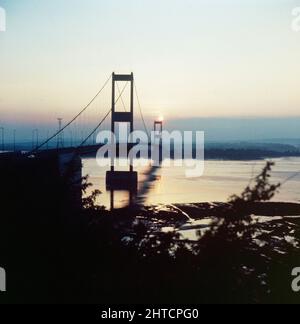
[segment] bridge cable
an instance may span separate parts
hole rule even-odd
[[[123,96],[121,96],[121,99],[124,111],[127,112],[125,104],[123,98]],[[117,87],[119,95],[121,94],[120,89],[117,81],[116,85],[117,83]],[[126,88],[128,84],[128,81],[125,86]]]
[[[70,125],[80,116],[85,112],[96,99],[101,93],[107,85],[110,80],[112,77],[112,75],[109,76],[109,77],[102,87],[87,105],[71,120],[63,127],[52,136],[45,141],[34,149],[35,150],[30,151],[29,154],[30,155],[36,152],[45,145],[49,143],[50,141],[56,137],[61,133]]]
[[[134,83],[135,92],[138,104],[139,110],[143,124],[146,132],[149,139],[150,141],[151,137],[145,121],[142,110],[138,94],[136,84]]]
[[[110,109],[103,118],[100,122],[94,129],[82,142],[77,148],[76,146],[76,150],[82,147],[93,135],[100,127],[106,119],[110,114],[112,112],[112,108],[110,108]],[[127,83],[126,83],[115,102],[116,105],[122,96],[127,86]]]
[[[69,167],[67,168],[66,175],[70,175],[69,172],[72,172],[73,166],[73,164],[78,154],[78,150],[87,142],[100,127],[111,113],[112,112],[112,108],[109,109],[109,110],[99,123],[89,135],[84,139],[80,145],[76,147],[73,153],[73,156],[71,160],[68,164],[69,164]],[[127,85],[125,85],[122,91],[117,99],[116,98],[115,104],[118,102],[124,92]]]

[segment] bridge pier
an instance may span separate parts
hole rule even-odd
[[[134,129],[134,77],[132,72],[130,75],[120,75],[113,73],[112,78],[112,104],[111,131],[115,136],[115,123],[129,123],[130,127],[130,133],[133,133]],[[133,161],[130,156],[130,164],[129,171],[115,171],[115,161],[116,157],[114,152],[111,157],[111,166],[110,170],[106,174],[106,186],[107,190],[112,192],[112,200],[113,198],[113,192],[122,190],[123,191],[129,191],[131,195],[132,193],[136,193],[138,185],[138,173],[134,172],[133,165]],[[120,112],[116,111],[116,101],[115,88],[116,82],[130,82],[130,112]],[[116,145],[114,135],[111,140],[111,145]],[[112,210],[113,208],[113,201],[112,203]]]
[[[106,174],[106,186],[108,190],[120,190],[137,191],[138,177],[138,173],[133,171],[108,171]]]

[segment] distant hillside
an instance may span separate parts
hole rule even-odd
[[[270,158],[293,157],[300,157],[300,151],[277,151],[258,149],[252,149],[248,148],[242,149],[230,149],[206,148],[205,151],[205,159],[211,159],[234,160],[257,160]]]
[[[263,142],[256,143],[252,142],[246,142],[242,141],[244,142],[218,143],[216,142],[206,143],[205,147],[208,149],[242,149],[261,150],[265,150],[279,152],[299,152],[300,150],[300,146],[298,147],[295,145],[289,144],[277,143],[269,142],[271,143]]]

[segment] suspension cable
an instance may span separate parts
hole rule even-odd
[[[76,149],[77,150],[83,146],[93,135],[100,127],[106,119],[110,114],[112,112],[112,108],[110,108],[110,109],[106,114],[104,117],[94,129],[82,142]],[[115,102],[116,105],[122,96],[127,86],[128,82],[127,82],[123,88]]]
[[[139,110],[143,124],[146,132],[149,139],[151,138],[150,135],[149,131],[146,124],[143,114],[140,102],[137,90],[136,84],[134,83],[135,92],[138,104]]]
[[[79,146],[76,147],[76,151],[77,150],[83,146],[93,135],[100,127],[106,119],[109,116],[112,111],[112,109],[110,109],[103,118],[100,122],[93,130],[82,142]]]
[[[56,137],[61,133],[70,125],[80,116],[85,112],[96,99],[101,93],[107,85],[110,80],[112,76],[111,74],[109,77],[102,87],[87,105],[72,119],[63,127],[52,136],[45,141],[30,152],[29,151],[29,155],[33,154],[36,152],[45,145],[49,143],[50,141]]]
[[[121,96],[121,100],[123,107],[124,111],[127,112],[125,104],[123,98],[123,96]],[[118,83],[119,82],[116,82],[119,95],[121,94],[120,89]],[[128,81],[125,86],[125,89],[127,87],[128,83]]]

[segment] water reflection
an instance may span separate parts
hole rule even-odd
[[[135,169],[139,173],[138,194],[135,198],[138,203],[143,204],[171,204],[175,203],[208,202],[216,201],[223,202],[227,201],[229,196],[236,193],[240,193],[249,183],[250,179],[259,173],[263,167],[265,163],[264,161],[206,161],[204,175],[199,178],[186,178],[184,167],[167,166],[163,164],[160,168],[156,168],[151,171],[150,163],[146,166],[136,166]],[[90,174],[90,180],[93,184],[90,190],[99,189],[104,193],[99,198],[98,203],[108,208],[112,207],[110,203],[112,194],[105,189],[105,174],[108,168],[100,168],[97,164],[95,159],[83,159],[83,174]],[[272,179],[274,183],[283,182],[292,175],[300,170],[300,158],[284,158],[280,159],[275,159],[276,165],[272,173]],[[295,202],[300,200],[300,175],[297,175],[282,187],[278,195],[273,199],[279,201],[290,201]],[[131,199],[130,192],[122,192],[113,192],[114,204],[115,208],[125,207]]]

